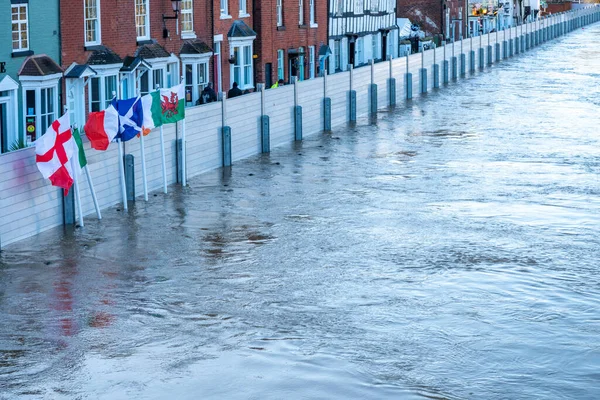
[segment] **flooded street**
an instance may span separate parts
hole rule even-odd
[[[230,171],[217,170],[189,180],[189,188],[171,187],[168,195],[157,193],[146,203],[139,199],[125,215],[117,206],[103,212],[103,221],[87,218],[85,227],[69,232],[57,229],[4,248],[0,256],[0,399],[600,399],[600,49],[596,44],[600,29],[598,24],[534,49],[410,103],[346,127],[273,150],[272,154],[237,162]]]

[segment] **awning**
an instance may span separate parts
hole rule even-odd
[[[96,71],[87,64],[80,64],[74,63],[69,66],[65,72],[64,77],[67,78],[76,79],[89,77],[97,75]]]
[[[36,55],[27,57],[23,63],[18,73],[19,76],[42,77],[57,74],[62,74],[63,70],[53,59],[48,56],[44,54],[39,54],[41,55]]]

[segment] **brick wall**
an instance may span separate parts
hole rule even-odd
[[[315,46],[315,64],[318,65],[318,53],[320,46],[327,43],[327,2],[315,0],[315,20],[317,27],[310,27],[309,0],[303,0],[304,5],[303,10],[304,24],[300,26],[299,0],[290,0],[284,2],[283,19],[283,27],[277,28],[276,0],[263,0],[255,3],[255,20],[254,29],[258,34],[255,47],[258,57],[255,61],[255,73],[257,82],[265,82],[267,64],[271,62],[271,75],[274,83],[277,79],[277,52],[280,48],[285,51],[284,74],[286,82],[290,77],[287,53],[288,49],[297,49],[304,46],[306,54],[305,58],[308,63],[308,46]],[[305,68],[305,78],[308,78],[309,69],[308,64]]]

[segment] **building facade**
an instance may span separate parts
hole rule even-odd
[[[327,50],[327,2],[314,0],[264,0],[255,2],[254,29],[257,33],[256,46],[257,50],[256,69],[256,81],[265,83],[268,88],[280,79],[286,82],[290,82],[292,77],[296,77],[300,80],[310,79],[320,75],[322,62]]]
[[[71,114],[71,122],[83,126],[88,112],[104,110],[113,98],[127,98],[145,94],[159,87],[170,87],[184,81],[186,88],[186,106],[195,105],[202,90],[211,79],[212,56],[209,8],[209,0],[137,0],[127,1],[105,0],[61,0],[62,65],[65,70],[64,86],[65,94],[63,102]]]
[[[368,64],[372,60],[386,60],[389,56],[396,57],[398,53],[398,29],[396,23],[396,0],[329,0],[329,46],[332,52],[332,57],[328,67],[330,73],[346,70],[348,65],[356,67]]]
[[[15,147],[23,147],[18,142],[31,143],[44,133],[53,120],[59,116],[61,95],[60,84],[62,73],[60,66],[60,43],[59,4],[58,0],[0,0],[0,38],[0,152],[4,153]]]
[[[253,90],[255,86],[254,75],[254,61],[256,32],[252,29],[253,23],[253,2],[249,0],[215,0],[212,4],[212,24],[215,59],[214,81],[217,91],[227,92],[232,86],[235,81],[242,90]]]

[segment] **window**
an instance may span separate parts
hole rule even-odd
[[[23,108],[24,124],[26,135],[26,142],[31,143],[43,135],[52,122],[58,118],[58,84],[60,77],[59,73],[44,77],[41,82],[38,77],[20,77],[23,94]]]
[[[233,68],[233,82],[237,82],[241,90],[244,89],[253,87],[252,64],[252,46],[250,45],[233,46],[233,54],[235,61]]]
[[[315,78],[315,47],[313,46],[309,46],[309,79],[311,79]]]
[[[280,79],[284,79],[284,50],[278,50],[277,53],[277,74],[278,80]]]
[[[304,11],[303,0],[299,0],[299,25],[304,25]]]
[[[335,72],[337,72],[341,71],[341,41],[339,40],[335,40],[334,43],[334,68]]]
[[[186,106],[193,106],[199,99],[201,94],[208,82],[208,58],[203,60],[191,63],[184,63],[184,74],[186,98]]]
[[[341,16],[343,13],[343,6],[344,0],[337,0],[336,5],[337,5],[337,9],[336,14],[337,16]]]
[[[356,40],[356,60],[355,64],[358,65],[362,64],[364,61],[363,62],[364,46],[364,39],[361,37]]]
[[[117,96],[117,74],[114,75],[98,76],[90,78],[89,89],[90,93],[89,100],[89,108],[90,112],[94,112],[101,111],[107,108],[114,96]]]
[[[181,0],[181,9],[180,13],[181,25],[182,36],[189,35],[194,35],[193,22],[193,0]]]
[[[84,0],[85,45],[96,45],[101,43],[100,14],[100,0]]]
[[[41,111],[40,115],[41,119],[41,127],[43,130],[41,133],[43,134],[47,128],[51,125],[54,120],[58,118],[56,114],[56,106],[54,97],[54,93],[56,88],[49,87],[40,89],[40,95]]]
[[[299,81],[303,81],[305,78],[305,68],[304,64],[305,58],[304,48],[300,46],[299,50],[298,65],[298,75]]]
[[[371,0],[371,11],[376,12],[380,11],[379,10],[379,0]]]
[[[315,26],[316,25],[315,12],[315,0],[309,0],[309,6],[310,18],[310,22],[311,26]]]
[[[220,0],[220,12],[221,16],[227,16],[228,14],[228,0]]]
[[[378,59],[378,52],[379,48],[378,43],[378,35],[374,34],[372,36],[372,59],[374,60]]]
[[[12,46],[13,52],[18,51],[24,51],[29,49],[28,32],[28,4],[15,4],[11,6],[12,14]]]
[[[135,18],[137,37],[138,40],[143,39],[149,39],[150,35],[149,30],[149,7],[148,0],[135,0]]]
[[[247,4],[246,0],[240,0],[239,3],[239,16],[246,16],[247,14]]]
[[[277,21],[277,25],[278,27],[283,26],[283,18],[282,1],[284,0],[276,0],[276,5]]]

